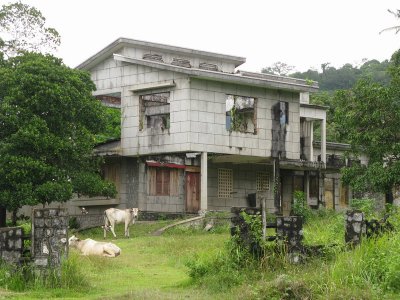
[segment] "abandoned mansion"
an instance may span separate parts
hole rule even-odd
[[[123,38],[115,41],[82,63],[76,68],[89,71],[97,89],[94,95],[105,104],[121,111],[121,138],[96,146],[95,153],[105,157],[104,177],[115,183],[118,193],[114,199],[99,197],[81,197],[71,200],[69,204],[71,208],[85,207],[99,211],[109,207],[138,207],[141,211],[169,213],[196,213],[200,211],[223,211],[235,206],[260,206],[260,199],[265,199],[268,211],[286,215],[290,213],[294,191],[303,191],[310,206],[314,208],[323,207],[335,209],[346,208],[352,192],[341,183],[339,169],[346,163],[342,155],[349,145],[326,142],[326,107],[309,104],[309,94],[318,90],[318,84],[312,81],[259,73],[243,71],[237,68],[245,62],[246,58]],[[321,140],[314,141],[314,129],[317,124]]]

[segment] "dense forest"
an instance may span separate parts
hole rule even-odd
[[[354,65],[348,62],[339,68],[335,68],[328,63],[321,63],[321,71],[310,69],[304,72],[299,72],[289,73],[295,68],[282,62],[277,62],[270,66],[262,69],[263,73],[279,75],[284,75],[297,78],[316,81],[319,83],[320,91],[311,95],[311,102],[320,105],[328,106],[327,117],[327,139],[331,142],[349,142],[346,137],[338,133],[339,123],[338,125],[334,114],[336,107],[335,95],[338,91],[351,89],[361,80],[367,80],[385,86],[390,83],[390,76],[387,71],[390,64],[390,60],[385,60],[381,62],[375,59],[369,60],[363,59],[361,65]],[[319,124],[315,124],[315,140],[320,140]]]
[[[305,72],[298,72],[290,74],[291,77],[313,80],[319,82],[320,91],[333,91],[341,89],[347,89],[352,88],[359,79],[370,79],[374,82],[385,84],[389,82],[390,78],[386,70],[389,65],[389,61],[385,60],[381,62],[377,60],[365,60],[365,58],[360,66],[355,66],[349,63],[347,63],[340,68],[336,68],[327,63],[321,64],[322,73],[316,70],[309,70]]]

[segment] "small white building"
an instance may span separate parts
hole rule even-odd
[[[106,157],[104,176],[116,184],[118,192],[116,199],[98,198],[78,198],[71,201],[73,207],[83,206],[99,211],[111,206],[122,207],[139,207],[140,211],[171,213],[194,213],[207,210],[228,210],[233,206],[259,206],[260,198],[265,196],[269,212],[289,214],[295,189],[306,192],[308,203],[315,208],[322,206],[333,208],[345,207],[348,203],[349,190],[340,184],[339,169],[344,161],[336,155],[342,154],[347,145],[326,143],[326,107],[309,104],[309,94],[318,90],[318,83],[293,78],[243,71],[236,69],[245,62],[246,58],[123,38],[119,38],[81,64],[76,68],[89,71],[97,89],[95,96],[121,110],[121,139],[97,146],[97,153]],[[321,124],[321,140],[318,144],[313,142],[313,126],[317,121]]]

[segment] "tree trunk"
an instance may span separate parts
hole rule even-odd
[[[17,224],[17,215],[18,209],[15,209],[12,213],[12,226],[16,226]]]
[[[6,208],[4,206],[0,206],[0,227],[6,227]]]

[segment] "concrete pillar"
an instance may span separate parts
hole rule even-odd
[[[356,210],[350,210],[346,212],[345,220],[346,222],[345,241],[347,245],[354,246],[359,245],[361,242],[362,234],[365,233],[364,222],[364,215],[362,211]]]
[[[315,122],[311,121],[309,123],[310,129],[309,129],[310,145],[310,151],[309,149],[310,154],[309,161],[314,161],[313,146],[313,127],[314,123]]]
[[[310,200],[310,176],[308,171],[306,171],[305,174],[305,196],[307,204],[309,205],[310,203],[309,198]]]
[[[207,195],[208,187],[208,182],[207,178],[208,176],[207,172],[208,172],[207,152],[202,152],[201,155],[201,194],[200,209],[201,211],[205,211],[207,210],[208,200],[208,193]]]
[[[326,163],[326,119],[324,119],[326,118],[322,119],[321,128],[321,161],[325,163]]]
[[[293,263],[300,263],[302,256],[301,254],[303,249],[302,243],[303,237],[303,221],[301,216],[296,216],[284,217],[278,216],[276,220],[277,228],[277,237],[278,241],[283,242],[286,247],[289,261]]]

